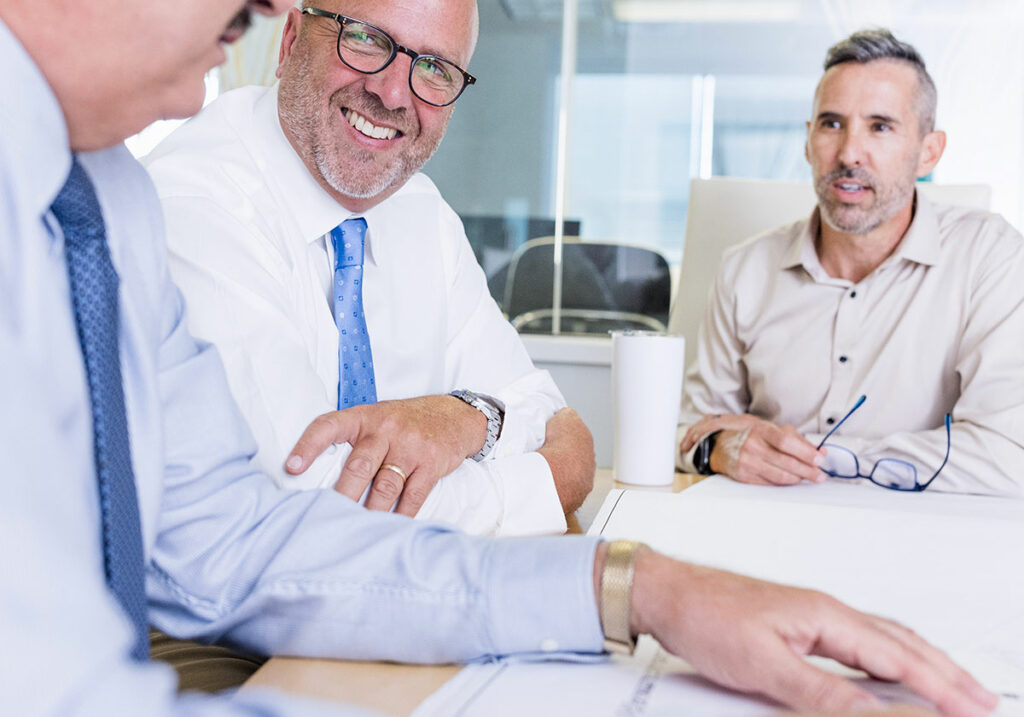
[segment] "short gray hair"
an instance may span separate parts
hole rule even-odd
[[[895,38],[889,30],[882,28],[860,30],[829,48],[824,63],[825,72],[836,65],[852,62],[863,64],[879,60],[894,60],[908,63],[916,70],[918,81],[918,88],[916,102],[920,129],[922,136],[934,130],[937,104],[937,93],[935,85],[926,68],[924,60],[913,46]]]

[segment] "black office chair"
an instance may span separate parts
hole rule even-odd
[[[671,294],[671,281],[668,263],[660,253],[652,249],[609,242],[580,241],[577,237],[566,237],[563,248],[562,311],[562,333],[601,334],[618,329],[666,330]],[[545,237],[528,241],[517,250],[510,264],[505,291],[504,308],[514,326],[523,333],[546,333],[551,331],[554,247],[554,238]]]

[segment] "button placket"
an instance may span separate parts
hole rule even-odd
[[[844,289],[837,302],[830,353],[830,378],[828,391],[823,402],[819,419],[819,431],[826,432],[839,420],[848,408],[847,404],[851,395],[853,379],[853,357],[855,353],[860,329],[860,303],[858,297],[859,289],[849,287]]]

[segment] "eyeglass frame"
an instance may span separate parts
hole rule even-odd
[[[408,78],[410,90],[417,99],[428,105],[436,107],[446,107],[451,105],[459,99],[467,87],[476,83],[478,79],[452,61],[438,55],[419,53],[406,46],[397,43],[391,35],[382,29],[368,22],[334,13],[315,7],[301,8],[301,14],[327,18],[335,20],[339,25],[338,38],[336,42],[336,52],[339,58],[345,66],[361,74],[372,75],[383,71],[395,60],[399,52],[407,55],[412,58]],[[392,44],[392,50],[390,56],[379,69],[371,71],[362,70],[352,66],[341,54],[341,40],[345,25],[350,23],[356,23],[367,26],[380,33]],[[462,74],[464,81],[462,87],[453,99],[446,103],[442,104],[433,103],[425,99],[418,94],[412,84],[415,65],[422,58],[440,60],[452,66]]]
[[[865,475],[860,472],[859,460],[856,454],[852,451],[836,444],[826,444],[826,442],[838,429],[866,400],[866,396],[862,395],[855,404],[847,413],[820,441],[818,448],[831,446],[847,452],[853,457],[856,475],[840,475],[832,471],[822,468],[823,472],[835,478],[849,480],[863,478],[880,487],[901,492],[922,492],[931,484],[947,464],[951,448],[951,415],[947,413],[944,420],[946,432],[947,444],[944,459],[933,475],[926,481],[922,483],[917,480],[918,468],[910,462],[894,458],[881,458],[876,461],[869,474]],[[910,467],[914,472],[914,486],[909,488],[901,487],[897,485],[889,485],[876,481],[873,476],[879,465],[885,461],[901,463]]]

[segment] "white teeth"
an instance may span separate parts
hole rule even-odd
[[[376,126],[354,111],[349,110],[347,120],[353,127],[369,137],[377,139],[383,139],[392,140],[397,134],[397,130],[393,128],[379,127]]]

